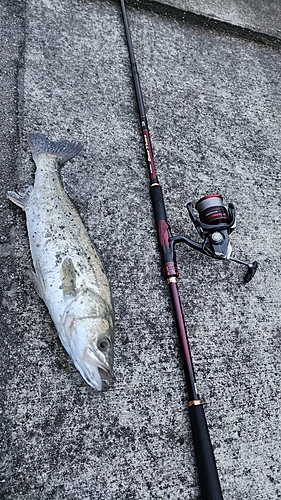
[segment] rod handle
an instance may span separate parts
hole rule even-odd
[[[150,187],[150,192],[154,213],[154,214],[156,222],[163,220],[167,221],[167,219],[164,202],[162,188],[157,182]]]
[[[191,426],[193,437],[197,466],[198,470],[200,487],[202,496],[202,500],[223,500],[221,488],[214,455],[206,420],[204,410],[202,404],[193,404],[190,401],[189,406],[189,410]]]

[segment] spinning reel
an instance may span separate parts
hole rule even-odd
[[[231,202],[228,206],[228,210],[224,205],[222,196],[217,194],[210,194],[203,197],[195,203],[195,208],[198,213],[198,217],[194,213],[192,203],[188,203],[187,208],[191,219],[200,237],[203,238],[203,243],[199,243],[183,236],[172,237],[173,243],[183,242],[192,248],[210,257],[217,259],[222,259],[231,260],[240,264],[247,266],[247,271],[243,281],[247,283],[252,279],[257,269],[258,264],[255,260],[253,263],[248,263],[232,256],[232,247],[229,238],[230,233],[236,228],[235,208]]]

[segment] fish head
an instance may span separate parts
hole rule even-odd
[[[67,351],[72,358],[75,365],[87,383],[96,390],[101,391],[104,387],[113,377],[113,350],[114,328],[114,314],[111,302],[107,302],[101,298],[88,292],[77,298],[68,307],[64,316],[63,323],[63,334],[61,337],[62,342]]]
[[[107,382],[111,381],[113,376],[113,328],[107,318],[101,318],[86,317],[77,319],[76,324],[76,334],[79,339],[86,339],[86,345],[83,346],[80,358],[73,361],[84,378],[90,386],[97,390],[102,390]]]

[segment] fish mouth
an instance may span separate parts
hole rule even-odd
[[[95,359],[97,359],[96,364],[97,364],[98,372],[103,382],[104,381],[108,381],[112,380],[113,374],[113,373],[112,369],[108,363],[102,361],[97,358]]]
[[[83,361],[85,362],[78,368],[81,374],[88,384],[96,390],[100,391],[103,390],[103,383],[107,383],[111,381],[113,377],[113,372],[111,366],[105,361],[100,359],[99,355],[95,351],[88,347],[84,352]]]
[[[113,376],[112,370],[110,368],[98,367],[98,370],[102,381],[104,381],[108,382],[112,380]]]

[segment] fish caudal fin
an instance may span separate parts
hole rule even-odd
[[[42,154],[51,155],[58,159],[59,163],[62,165],[72,158],[76,156],[81,150],[83,146],[78,142],[72,142],[65,140],[57,141],[57,142],[49,140],[47,136],[42,134],[34,133],[29,135],[29,143],[32,155],[34,159],[38,156]]]

